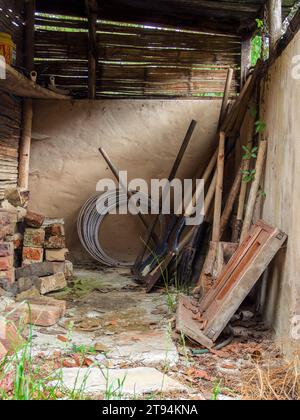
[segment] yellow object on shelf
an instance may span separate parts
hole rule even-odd
[[[6,63],[10,65],[15,64],[14,62],[16,47],[12,39],[11,35],[8,34],[3,32],[0,32],[0,56],[4,57]]]

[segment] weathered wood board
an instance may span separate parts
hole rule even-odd
[[[177,328],[183,333],[205,346],[211,348],[218,338],[232,317],[266,269],[276,254],[287,239],[287,235],[279,230],[268,225],[262,221],[258,221],[253,227],[249,235],[237,250],[217,279],[214,285],[206,295],[200,302],[196,302],[190,298],[180,299],[177,317]]]

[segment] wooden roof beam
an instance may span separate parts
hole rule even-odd
[[[94,100],[96,99],[96,94],[97,64],[98,60],[97,49],[97,25],[98,9],[98,5],[97,0],[86,0],[86,8],[88,17],[89,39],[89,43],[88,50],[89,48],[88,59],[89,59],[88,66],[88,95],[89,99]]]

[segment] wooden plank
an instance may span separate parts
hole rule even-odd
[[[0,81],[0,91],[2,91],[16,95],[20,97],[36,99],[54,99],[65,100],[70,99],[64,95],[57,94],[51,91],[40,86],[34,82],[28,79],[10,66],[6,65],[5,69],[6,73],[6,79]]]
[[[176,330],[182,335],[188,337],[198,343],[209,349],[213,348],[214,342],[204,335],[202,331],[199,328],[199,323],[193,319],[193,310],[196,314],[197,308],[197,304],[190,298],[186,296],[181,295],[178,300],[178,303],[176,315]]]
[[[237,250],[218,278],[215,284],[206,295],[199,303],[195,303],[190,299],[184,302],[185,309],[189,308],[189,313],[182,309],[183,304],[181,301],[177,319],[180,314],[184,315],[178,322],[181,331],[195,340],[206,347],[211,348],[218,338],[234,314],[261,276],[284,243],[287,239],[287,235],[279,230],[268,225],[262,221],[258,221],[245,241]]]

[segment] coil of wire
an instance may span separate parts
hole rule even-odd
[[[77,221],[77,229],[80,241],[82,245],[88,253],[93,259],[106,266],[113,267],[128,267],[133,266],[133,262],[125,262],[114,259],[105,252],[101,244],[101,226],[106,216],[122,206],[127,206],[128,202],[128,198],[126,193],[112,191],[108,191],[105,193],[98,193],[88,199],[81,209]],[[160,217],[160,227],[162,231],[163,225],[162,221]],[[149,197],[145,196],[146,200],[150,201]]]

